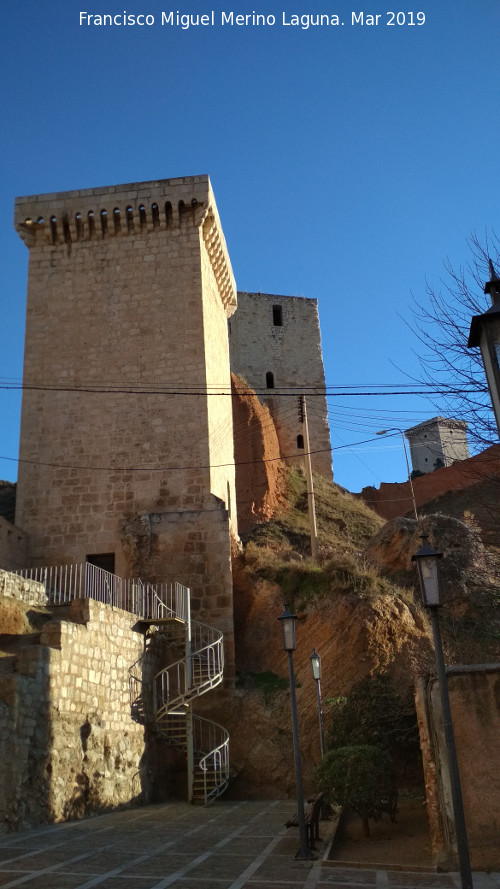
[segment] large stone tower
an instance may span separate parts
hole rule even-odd
[[[151,581],[178,580],[191,587],[194,610],[232,637],[231,534],[236,534],[233,441],[227,320],[236,307],[235,282],[208,176],[182,178],[19,198],[15,208],[15,227],[30,250],[20,458],[16,522],[28,535],[31,565],[92,561],[123,576],[138,576]]]

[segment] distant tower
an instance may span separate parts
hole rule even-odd
[[[405,435],[409,442],[413,469],[422,473],[432,472],[437,468],[450,466],[454,462],[470,458],[466,432],[468,425],[465,421],[450,419],[438,416],[406,430]]]
[[[298,418],[296,393],[305,393],[307,400],[308,423],[312,455],[313,469],[329,480],[333,479],[331,451],[317,300],[300,297],[240,292],[238,296],[238,307],[230,322],[230,347],[232,372],[243,376],[269,408],[275,422],[282,456],[296,458],[303,454],[302,428]]]
[[[28,534],[31,565],[90,561],[119,574],[154,581],[177,580],[191,587],[193,610],[223,630],[230,649],[232,644],[232,594],[229,538],[237,533],[227,320],[236,308],[236,286],[208,176],[198,176],[20,198],[15,203],[15,226],[30,250],[19,477],[16,522]]]

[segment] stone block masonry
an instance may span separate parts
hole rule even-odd
[[[232,649],[232,592],[230,544],[237,530],[227,319],[236,307],[235,282],[208,176],[175,179],[20,198],[16,202],[15,225],[30,251],[21,438],[16,521],[28,536],[30,565],[80,562],[105,556],[107,568],[122,576],[138,575],[150,581],[173,579],[189,585],[204,617],[209,617],[216,589],[222,605],[217,614],[228,637],[228,654]],[[203,554],[187,549],[192,531],[211,537],[217,513],[217,547],[207,546]],[[184,556],[176,576],[158,554],[172,551],[172,540]]]
[[[8,598],[12,598],[30,605],[44,606],[47,605],[47,597],[44,584],[31,580],[27,580],[10,572],[0,569],[0,595]]]
[[[14,671],[0,673],[0,822],[11,829],[94,814],[133,801],[142,792],[142,799],[148,799],[149,781],[144,755],[144,728],[131,721],[127,670],[143,652],[143,636],[131,629],[131,615],[90,600],[72,602],[70,620],[45,624],[40,645],[27,645],[17,653]]]

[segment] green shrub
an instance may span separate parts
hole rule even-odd
[[[397,785],[394,765],[388,752],[382,748],[372,745],[352,745],[330,750],[316,769],[316,779],[319,790],[325,793],[330,803],[352,810],[362,818],[364,832],[367,837],[370,833],[369,818],[377,820],[387,811],[394,820],[397,800]]]
[[[327,732],[328,746],[334,748],[344,747],[348,745],[361,745],[372,744],[384,748],[403,767],[419,760],[420,755],[418,727],[413,697],[410,689],[402,695],[398,694],[389,675],[378,673],[365,677],[353,686],[348,696],[334,699],[327,702]]]

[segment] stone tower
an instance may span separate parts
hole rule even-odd
[[[301,425],[298,418],[297,392],[306,394],[309,432],[313,469],[332,481],[331,449],[325,390],[325,383],[317,300],[300,297],[280,296],[271,294],[239,292],[238,297],[238,310],[229,322],[230,332],[231,366],[234,373],[242,375],[269,408],[277,429],[281,455],[298,462],[304,451]]]
[[[89,561],[123,576],[137,576],[150,581],[177,580],[191,587],[193,611],[224,631],[230,648],[232,635],[231,535],[237,535],[227,319],[236,309],[235,283],[208,175],[18,198],[15,208],[15,227],[30,251],[19,474],[16,522],[28,535],[31,566]]]
[[[413,470],[425,473],[431,472],[438,468],[449,466],[457,461],[468,459],[470,455],[468,446],[466,430],[468,424],[464,421],[446,418],[438,416],[408,429],[404,433],[410,444],[411,457]]]

